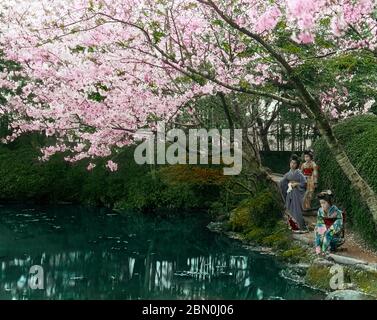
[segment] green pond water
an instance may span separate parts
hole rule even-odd
[[[121,214],[105,209],[94,209],[76,206],[67,206],[29,207],[12,205],[0,207],[0,299],[323,299],[323,294],[284,277],[284,266],[280,265],[275,258],[245,249],[237,242],[209,231],[206,227],[208,222],[203,215],[189,215],[184,218],[158,219],[135,213]],[[28,281],[31,276],[29,268],[35,264],[43,267],[43,289],[31,289]]]

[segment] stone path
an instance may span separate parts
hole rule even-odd
[[[355,234],[349,230],[347,230],[347,225],[346,223],[345,236],[345,242],[339,249],[335,254],[330,255],[331,260],[332,258],[336,262],[346,264],[365,264],[372,265],[377,267],[377,253],[371,250],[369,250]],[[310,230],[310,233],[300,234],[293,234],[293,238],[298,241],[302,242],[311,246],[314,242],[314,227],[316,220],[315,212],[304,213],[304,218]],[[272,180],[279,183],[282,178],[282,175],[274,173],[271,176]]]

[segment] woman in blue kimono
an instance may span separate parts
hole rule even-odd
[[[306,190],[306,179],[305,177],[299,168],[300,166],[300,161],[298,155],[292,155],[290,162],[290,171],[286,173],[280,183],[280,187],[285,203],[286,210],[290,217],[290,224],[293,230],[306,230],[306,227],[302,212],[303,206],[303,201]]]
[[[319,199],[321,206],[318,211],[317,217],[317,221],[315,229],[315,249],[317,254],[321,254],[325,255],[330,251],[335,251],[337,247],[343,243],[342,233],[343,229],[343,215],[341,210],[336,207],[333,203],[333,196],[332,191],[329,190],[319,193],[317,197]]]

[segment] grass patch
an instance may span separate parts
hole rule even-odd
[[[370,295],[377,296],[377,272],[368,272],[360,270],[348,270],[350,281],[358,286],[359,289],[365,293]]]
[[[307,260],[308,256],[307,251],[303,248],[299,246],[295,246],[291,248],[282,252],[280,255],[281,258],[291,263],[297,263],[301,261]]]
[[[330,280],[332,276],[330,272],[330,267],[313,264],[309,267],[305,276],[305,281],[310,285],[317,288],[327,291],[331,290],[330,285]]]

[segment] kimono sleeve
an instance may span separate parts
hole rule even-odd
[[[300,170],[299,175],[299,181],[300,185],[298,186],[302,189],[305,189],[306,188],[306,184],[307,182],[306,178],[302,172]]]
[[[336,209],[337,212],[336,219],[330,228],[334,233],[338,233],[342,230],[343,226],[343,215],[341,210],[337,208]]]
[[[286,198],[288,187],[288,185],[287,172],[283,177],[279,184],[280,190],[284,199]]]
[[[313,181],[316,185],[318,183],[319,173],[319,169],[317,164],[315,162],[313,165],[313,171],[312,175],[313,179]]]
[[[317,212],[316,228],[319,228],[325,226],[323,216],[323,212],[321,208],[319,208]]]

